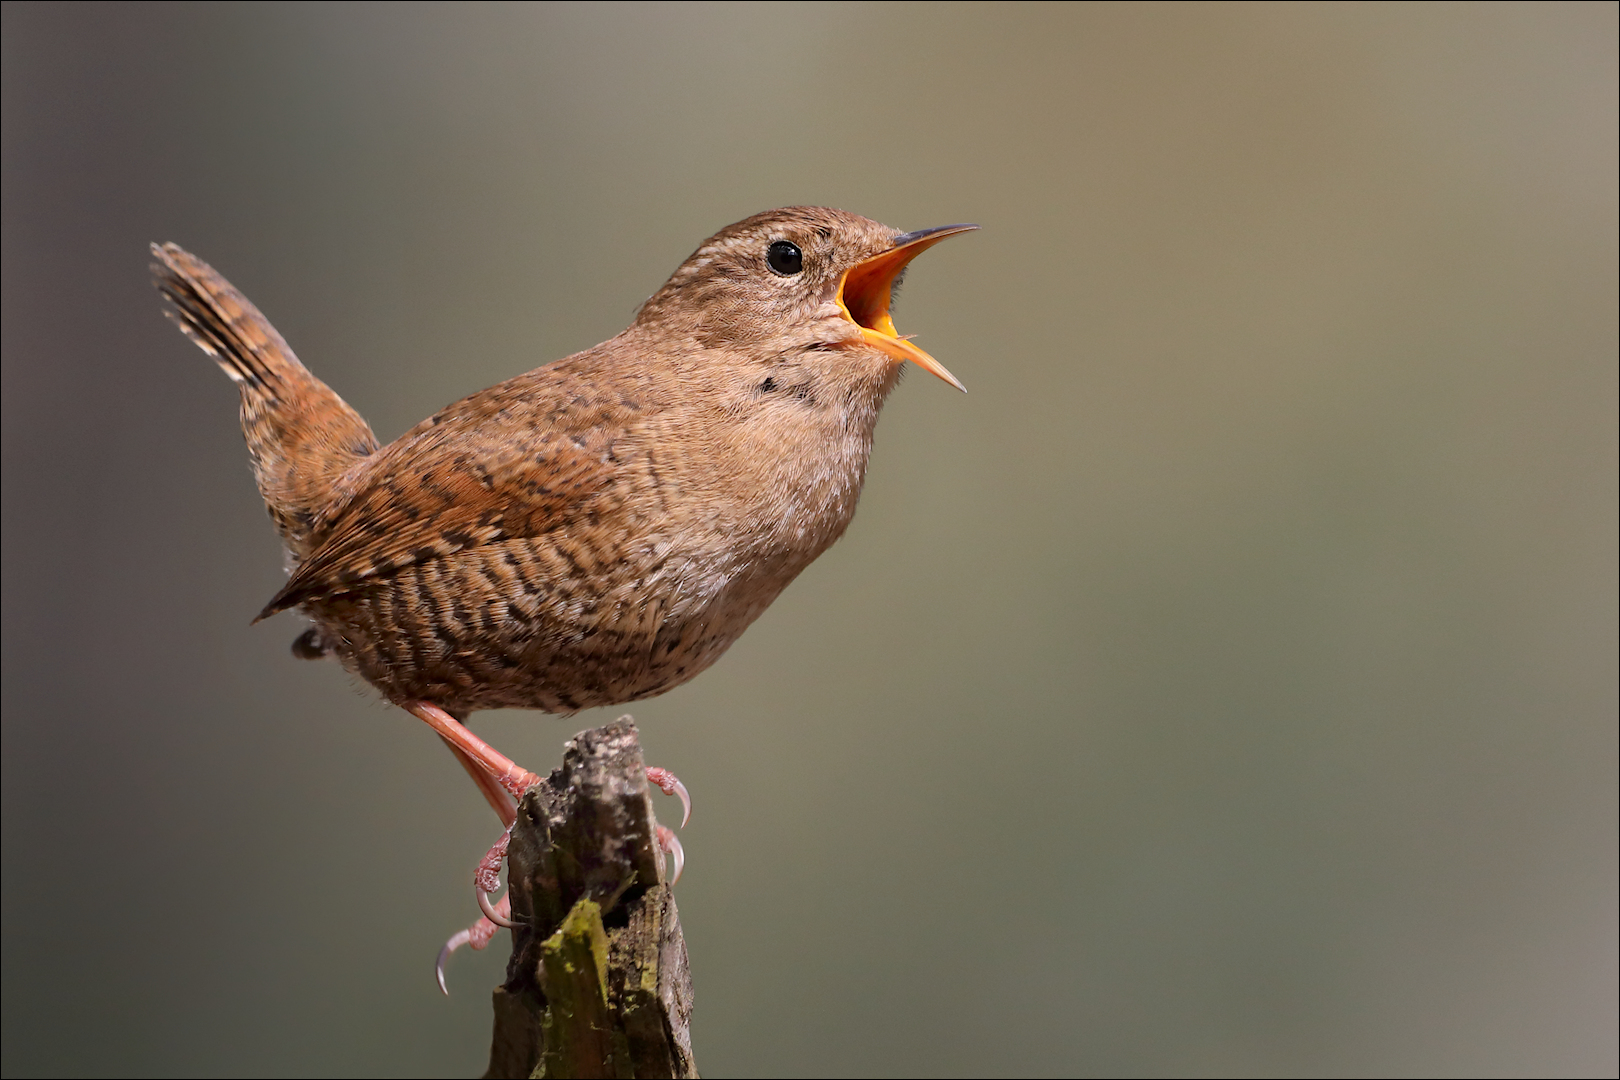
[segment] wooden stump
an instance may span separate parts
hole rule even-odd
[[[566,745],[563,765],[521,800],[508,854],[508,883],[515,926],[506,982],[494,992],[494,1032],[487,1078],[697,1077],[688,1028],[693,996],[686,949],[659,845],[652,799],[634,723],[628,715],[604,727],[582,732]]]

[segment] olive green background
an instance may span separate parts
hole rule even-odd
[[[430,978],[435,949],[474,915],[469,873],[498,826],[427,729],[330,666],[293,660],[294,617],[247,625],[282,578],[281,555],[249,479],[229,382],[162,319],[146,271],[148,241],[175,239],[214,263],[264,309],[306,361],[390,438],[449,400],[612,335],[703,237],[753,212],[794,202],[837,205],[906,229],[970,220],[985,226],[915,263],[896,319],[969,385],[967,397],[914,372],[886,408],[856,524],[707,675],[634,710],[650,758],[682,775],[696,796],[679,899],[696,981],[695,1049],[706,1075],[1612,1075],[1616,1067],[1616,5],[1430,6],[5,6],[4,16],[4,1070],[6,1074],[469,1075],[482,1071],[500,951],[456,957],[447,1002]],[[567,737],[605,714],[480,714],[473,726],[527,766],[549,770]]]

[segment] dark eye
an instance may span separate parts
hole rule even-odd
[[[802,252],[794,243],[779,240],[770,244],[767,254],[768,263],[775,272],[784,275],[796,275],[802,270]]]

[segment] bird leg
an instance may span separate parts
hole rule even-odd
[[[505,826],[510,827],[516,816],[516,799],[489,773],[482,768],[447,738],[446,745],[474,782],[487,802]]]
[[[489,944],[499,927],[512,927],[509,895],[492,902],[491,895],[499,885],[499,872],[505,857],[516,812],[516,799],[540,780],[538,776],[519,767],[468,730],[458,719],[431,703],[415,702],[405,708],[429,724],[441,737],[475,783],[485,799],[506,827],[501,837],[479,862],[474,877],[476,899],[483,914],[475,923],[452,936],[440,950],[434,971],[441,991],[447,993],[444,971],[450,956],[463,945],[479,951]]]
[[[424,721],[454,749],[463,754],[493,779],[507,794],[520,799],[526,791],[540,781],[540,777],[522,768],[490,746],[440,707],[424,701],[414,701],[402,705],[406,710]],[[480,789],[484,790],[483,782],[479,781]]]
[[[499,928],[513,927],[509,894],[492,901],[516,817],[516,800],[541,780],[537,775],[523,769],[472,733],[461,720],[429,702],[413,702],[403,707],[434,728],[466,771],[505,827],[501,837],[480,860],[474,874],[475,894],[482,915],[475,923],[451,936],[438,953],[435,970],[441,992],[448,993],[444,971],[450,956],[463,945],[478,951],[487,946]],[[646,767],[647,780],[667,795],[679,798],[683,811],[681,828],[690,820],[691,800],[686,786],[669,769]],[[671,828],[657,825],[657,842],[660,850],[674,857],[670,884],[678,882],[684,870],[684,850]]]

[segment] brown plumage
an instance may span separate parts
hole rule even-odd
[[[173,244],[154,246],[156,280],[180,326],[240,384],[242,422],[258,486],[297,569],[259,618],[296,606],[315,623],[294,647],[303,656],[332,655],[401,706],[425,701],[459,717],[481,708],[528,707],[559,713],[644,699],[681,684],[712,664],[798,573],[843,533],[855,511],[879,410],[909,357],[949,378],[928,356],[895,334],[888,316],[890,284],[915,253],[966,226],[906,234],[835,209],[799,207],[766,212],[729,227],[704,243],[644,305],[629,329],[601,344],[453,403],[383,448],[360,416],[305,368],[258,310],[207,265]]]
[[[210,267],[174,244],[154,245],[156,282],[181,326],[240,386],[242,425],[260,491],[296,569],[258,618],[296,607],[314,623],[292,646],[301,658],[334,657],[433,728],[450,746],[510,831],[517,797],[538,780],[463,727],[468,713],[480,708],[531,707],[557,713],[634,701],[674,688],[710,666],[800,571],[841,535],[855,512],[879,410],[908,359],[959,386],[937,362],[896,333],[889,315],[893,284],[917,252],[972,225],[905,234],[840,210],[798,207],[763,213],[723,230],[698,249],[614,339],[450,404],[384,448],[358,414],[308,371],[258,310]],[[439,959],[463,943],[482,948],[510,908],[490,901],[507,841],[502,838],[480,864],[475,880],[485,918],[450,939]],[[648,769],[648,779],[689,806],[683,784],[662,769]],[[660,825],[659,840],[682,863],[679,843]]]

